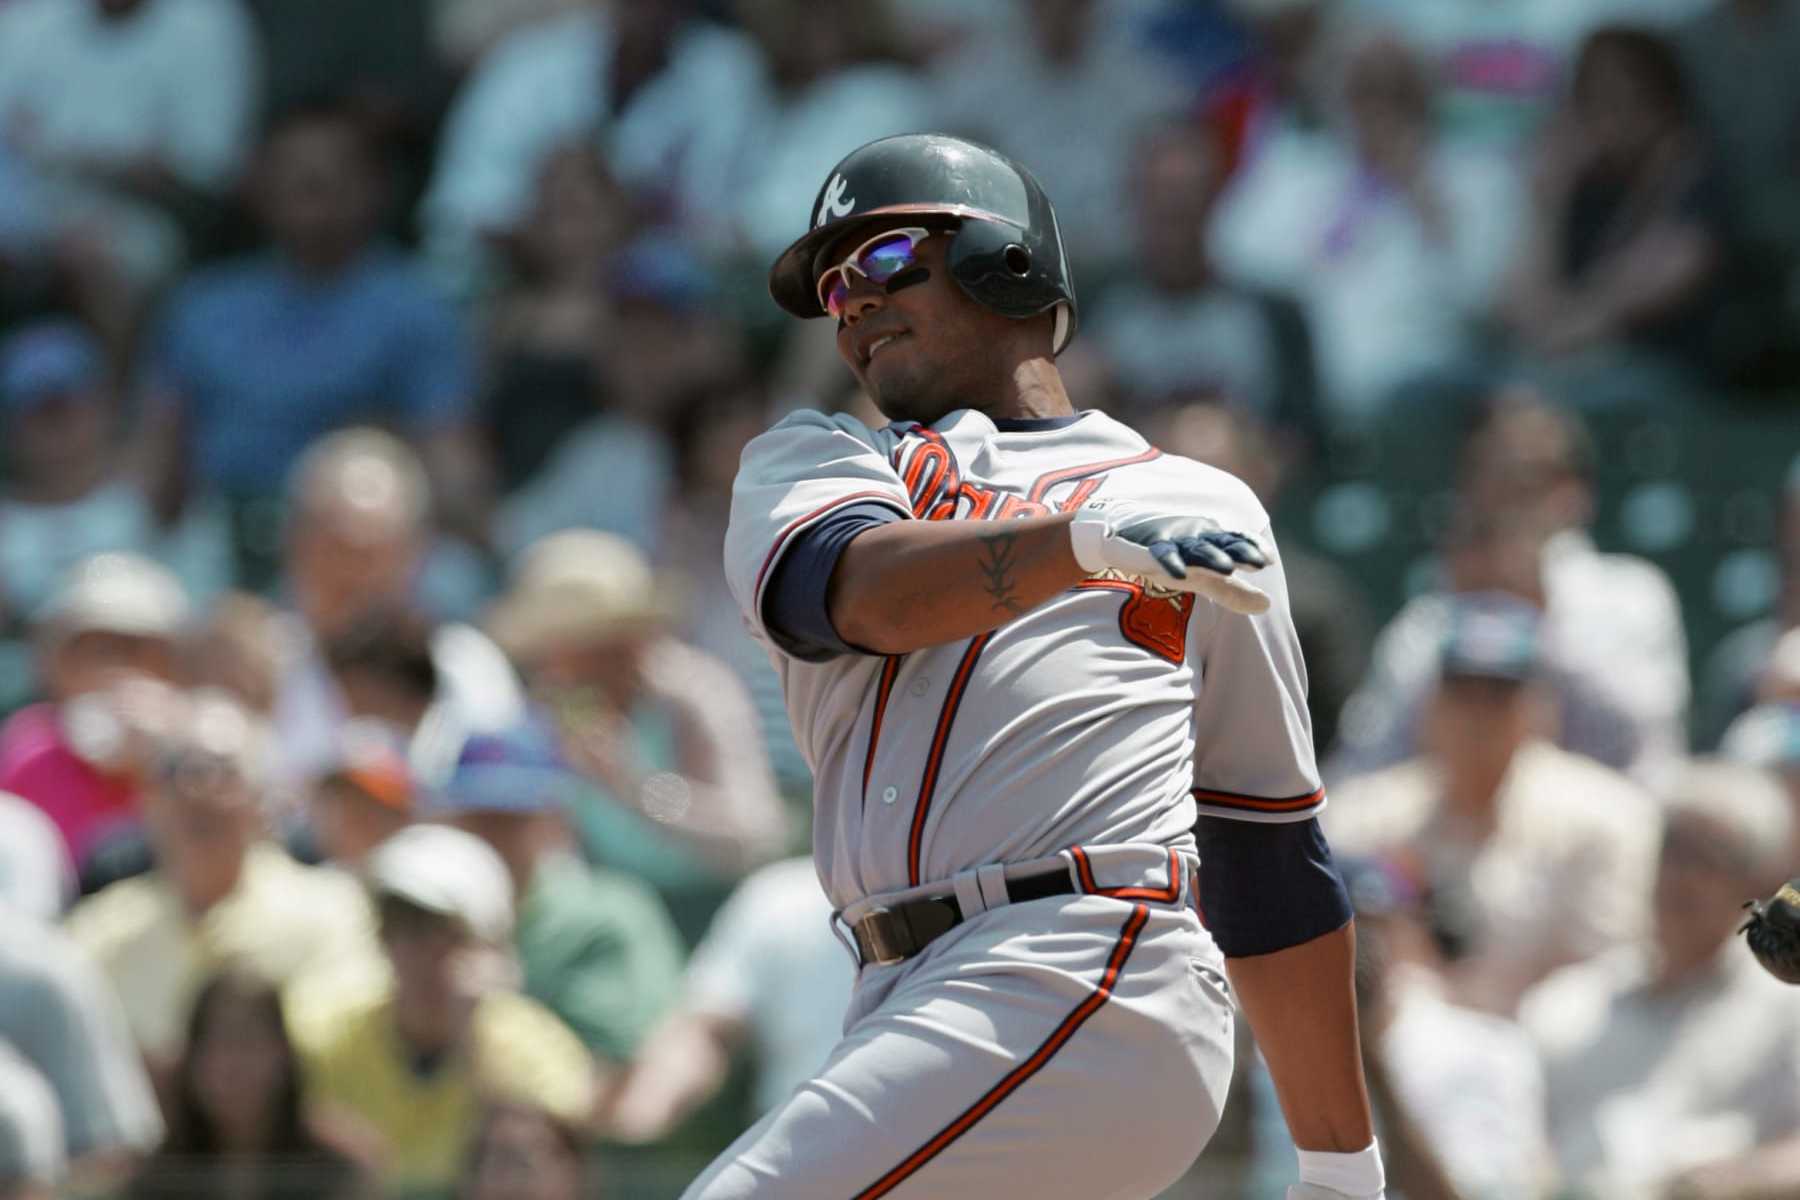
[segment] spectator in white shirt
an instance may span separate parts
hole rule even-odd
[[[1402,386],[1464,370],[1474,350],[1471,324],[1484,310],[1513,243],[1519,215],[1515,171],[1496,155],[1446,142],[1433,126],[1433,78],[1396,36],[1366,33],[1342,51],[1339,102],[1344,128],[1312,130],[1289,124],[1266,132],[1253,147],[1224,197],[1212,233],[1212,248],[1222,267],[1252,284],[1291,293],[1302,303],[1312,329],[1325,403],[1335,423],[1353,428],[1376,417]]]
[[[1486,1011],[1510,1015],[1523,991],[1551,971],[1640,936],[1648,920],[1647,899],[1659,818],[1653,802],[1626,778],[1542,740],[1554,702],[1539,681],[1538,620],[1529,609],[1464,601],[1454,608],[1439,656],[1438,681],[1425,710],[1423,753],[1397,766],[1331,787],[1333,803],[1324,818],[1325,831],[1341,854],[1393,857],[1409,863],[1453,923],[1465,948],[1447,975],[1456,1001]]]
[[[1553,1142],[1568,1187],[1578,1195],[1736,1197],[1800,1194],[1794,1147],[1800,1131],[1800,1008],[1791,989],[1767,975],[1734,937],[1744,896],[1765,894],[1793,868],[1786,852],[1794,820],[1785,797],[1772,779],[1748,768],[1698,761],[1684,770],[1666,797],[1667,822],[1654,889],[1652,938],[1555,975],[1524,998],[1521,1018],[1544,1052]]]

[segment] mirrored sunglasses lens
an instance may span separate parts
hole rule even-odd
[[[873,283],[884,283],[915,261],[915,247],[911,238],[903,234],[897,234],[870,245],[859,255],[857,265]]]

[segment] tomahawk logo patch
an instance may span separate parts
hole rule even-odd
[[[834,174],[829,182],[821,199],[815,221],[815,228],[823,226],[830,218],[846,216],[854,209],[856,202],[855,197],[845,197],[844,193],[848,186],[848,180],[840,174]]]

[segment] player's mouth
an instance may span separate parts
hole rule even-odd
[[[894,342],[907,335],[905,330],[881,335],[868,342],[861,352],[862,362],[865,367],[871,363],[876,354]]]

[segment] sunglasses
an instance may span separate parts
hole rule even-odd
[[[820,306],[834,319],[841,319],[851,286],[849,275],[852,270],[875,284],[883,284],[917,261],[917,244],[931,235],[931,231],[921,227],[906,227],[883,231],[862,244],[841,262],[828,268],[818,278],[817,289]]]

